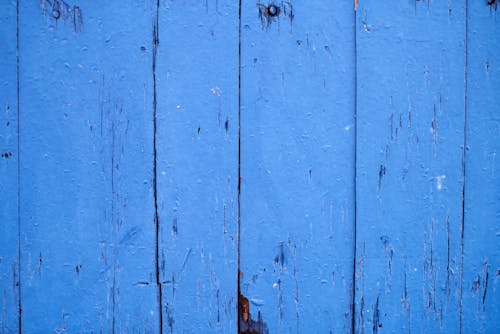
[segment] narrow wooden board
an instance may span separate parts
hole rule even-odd
[[[356,333],[374,332],[422,333],[458,332],[460,307],[461,237],[462,208],[464,116],[465,22],[465,1],[377,1],[367,0],[359,3],[357,10],[357,113],[358,119],[357,154],[357,179],[356,324]]]
[[[0,184],[0,308],[0,333],[18,333],[19,317],[19,268],[18,245],[19,237],[18,194],[19,185],[18,170],[19,159],[18,144],[18,115],[17,82],[17,9],[16,2],[3,0],[0,4],[0,40],[2,44],[0,51]]]
[[[494,333],[500,329],[500,201],[499,158],[495,156],[500,152],[500,101],[498,88],[500,87],[500,61],[499,57],[500,45],[500,10],[500,5],[496,4],[489,7],[482,1],[469,1],[468,16],[467,107],[465,179],[465,207],[462,318],[463,333]]]
[[[21,2],[20,11],[20,91],[22,103],[20,114],[21,122],[21,160],[22,324],[24,333],[56,332],[117,333],[157,332],[159,323],[155,271],[153,177],[152,38],[154,6],[151,1],[130,3],[104,2],[98,5],[67,0]]]
[[[354,14],[352,3],[339,1],[296,2],[292,1],[267,2],[243,1],[242,12],[241,55],[241,269],[240,289],[243,311],[239,329],[246,334],[256,329],[264,333],[349,332],[351,328],[351,296],[353,282],[354,186],[355,119]]]
[[[213,0],[209,1],[169,1],[160,3],[158,25],[158,45],[155,70],[157,92],[156,133],[157,167],[157,199],[159,223],[159,237],[160,277],[162,288],[163,333],[191,332],[202,333],[234,333],[236,329],[237,291],[237,222],[238,152],[238,3],[230,0]]]

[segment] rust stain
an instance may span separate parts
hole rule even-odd
[[[240,294],[238,300],[239,304],[239,327],[238,334],[270,334],[267,325],[263,322],[262,317],[260,312],[258,312],[257,320],[253,320],[250,311],[250,304],[248,298]]]
[[[241,318],[244,322],[248,322],[250,309],[249,307],[249,303],[248,299],[241,295],[239,296],[240,308],[240,320]]]

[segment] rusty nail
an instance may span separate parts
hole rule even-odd
[[[266,9],[267,14],[272,17],[278,16],[280,11],[280,8],[274,4],[270,4]]]

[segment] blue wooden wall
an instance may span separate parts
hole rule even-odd
[[[495,333],[500,331],[500,183],[497,153],[500,149],[500,18],[495,0],[325,1],[144,0],[135,2],[70,0],[0,1],[0,333],[342,333]]]

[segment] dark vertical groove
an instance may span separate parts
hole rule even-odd
[[[159,332],[163,334],[162,291],[162,287],[160,277],[159,243],[159,238],[160,230],[159,225],[158,202],[157,170],[157,92],[156,69],[157,51],[159,43],[159,13],[160,1],[156,0],[156,5],[153,28],[153,41],[152,64],[153,88],[153,180],[154,202],[155,214],[154,212],[155,230],[155,268],[156,284],[158,288],[157,297],[159,316]]]
[[[237,308],[236,312],[237,318],[237,328],[239,334],[240,332],[240,301],[241,289],[240,285],[241,259],[241,64],[241,48],[242,4],[242,0],[239,0],[238,5],[238,173],[238,183],[237,206],[237,304]]]
[[[114,264],[113,267],[113,276],[112,295],[112,334],[115,334],[115,305],[116,299],[115,301],[116,291],[116,264]]]
[[[462,167],[463,182],[462,187],[462,205],[461,236],[460,243],[461,253],[460,276],[459,314],[459,333],[462,334],[462,324],[463,302],[462,298],[463,296],[463,276],[464,254],[464,239],[465,217],[465,202],[466,180],[466,166],[467,138],[467,102],[468,80],[468,66],[469,44],[468,42],[469,38],[469,1],[465,0],[465,34],[464,47],[465,51],[464,82],[464,111],[463,144]]]
[[[21,184],[20,179],[20,157],[21,153],[20,148],[20,109],[20,64],[19,41],[19,0],[16,3],[16,58],[17,94],[16,99],[17,97],[17,185],[18,191],[17,195],[18,213],[18,262],[18,325],[18,330],[20,334],[22,331],[22,315],[21,292],[21,193],[20,188]]]
[[[117,237],[117,228],[115,220],[115,181],[114,177],[115,153],[115,124],[116,104],[114,109],[110,111],[111,107],[109,107],[108,112],[109,117],[111,117],[111,162],[110,166],[111,180],[111,212],[112,236],[112,240],[116,241]],[[115,322],[116,290],[116,264],[117,260],[116,247],[113,247],[113,272],[112,297],[112,322],[111,333],[115,334]]]
[[[356,265],[357,249],[356,251],[357,243],[357,219],[358,215],[357,208],[357,132],[358,128],[357,107],[357,37],[356,8],[353,12],[354,20],[353,28],[354,32],[354,122],[354,134],[355,138],[354,141],[354,178],[353,182],[354,186],[354,215],[353,238],[353,262],[352,266],[353,270],[352,277],[352,289],[351,312],[352,316],[351,321],[351,333],[355,333],[356,327],[355,328],[356,316]]]

